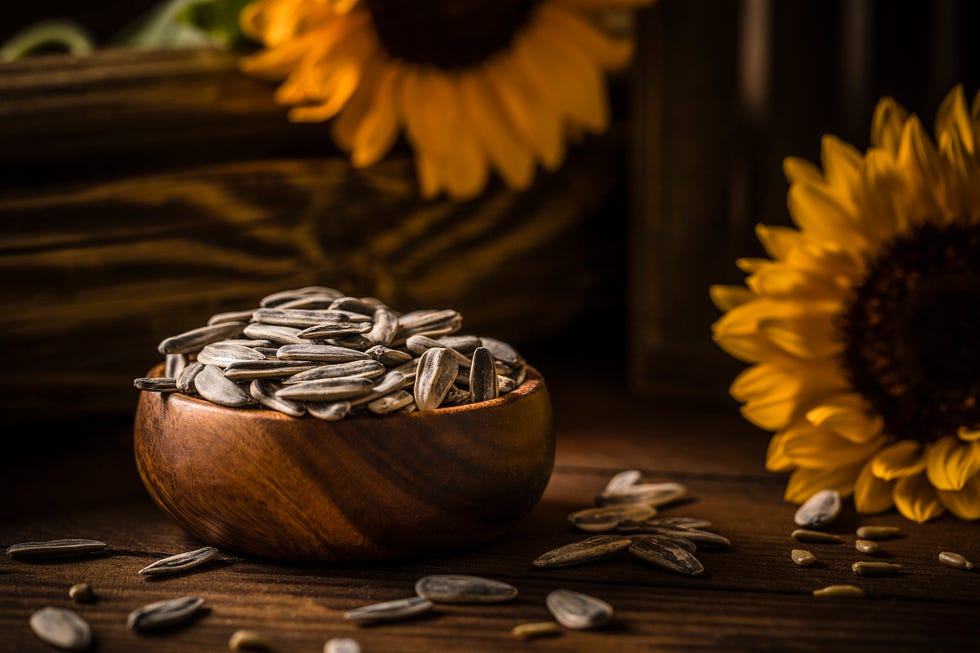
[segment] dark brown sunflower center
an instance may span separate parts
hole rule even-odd
[[[485,61],[497,53],[509,47],[514,36],[525,24],[536,1],[532,0],[424,0],[416,2],[407,2],[403,0],[363,0],[370,13],[379,39],[391,57],[412,63],[429,64],[448,70],[457,69]]]
[[[855,389],[868,399],[885,420],[886,431],[897,438],[930,441],[955,433],[959,426],[980,427],[980,227],[963,220],[945,226],[926,224],[893,240],[870,264],[868,276],[855,290],[842,316],[840,328],[845,343],[844,366]]]

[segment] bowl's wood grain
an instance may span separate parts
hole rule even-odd
[[[266,410],[226,408],[180,394],[140,393],[134,426],[134,446],[137,468],[153,500],[195,537],[225,550],[280,560],[356,561],[427,557],[480,545],[501,536],[537,503],[550,477],[555,456],[550,398],[540,373],[530,369],[526,383],[506,396],[482,404],[379,417],[370,414],[329,423],[309,417],[297,419]]]

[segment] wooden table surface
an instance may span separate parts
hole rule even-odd
[[[329,637],[355,637],[364,651],[702,651],[975,651],[980,645],[980,574],[940,566],[937,553],[952,549],[980,562],[979,526],[944,517],[925,526],[913,525],[894,513],[857,517],[849,503],[832,530],[846,536],[846,544],[806,544],[823,563],[804,570],[790,562],[794,507],[781,501],[784,478],[763,470],[766,435],[746,425],[734,410],[697,410],[689,406],[666,406],[631,396],[614,383],[583,383],[567,378],[549,384],[556,412],[557,457],[553,477],[540,503],[506,538],[479,549],[434,559],[370,565],[274,564],[225,554],[195,571],[151,581],[136,573],[150,561],[201,546],[150,503],[134,472],[125,423],[89,426],[99,437],[77,440],[63,434],[56,448],[36,444],[20,456],[7,457],[1,470],[5,489],[0,544],[68,537],[97,538],[109,543],[104,555],[61,561],[31,562],[0,558],[0,651],[14,653],[54,650],[34,637],[27,621],[34,610],[48,605],[72,608],[92,625],[96,652],[227,651],[229,636],[239,628],[265,632],[277,652],[320,652]],[[628,556],[563,568],[539,569],[530,562],[546,550],[586,537],[571,528],[565,516],[588,505],[613,473],[628,468],[641,468],[649,479],[681,482],[689,488],[690,500],[662,510],[664,514],[705,517],[734,542],[731,548],[698,551],[706,572],[693,578],[662,571]],[[475,574],[506,581],[520,589],[516,601],[490,606],[440,606],[422,619],[365,627],[345,621],[342,613],[360,605],[411,596],[416,579],[434,573]],[[606,600],[615,608],[614,622],[599,631],[564,631],[558,636],[530,641],[516,640],[509,632],[518,623],[549,619],[544,597],[557,587],[578,590]],[[204,597],[206,610],[194,621],[162,633],[138,635],[125,627],[127,613],[146,603],[191,594]],[[859,578],[851,574],[850,563],[863,557],[853,549],[855,527],[869,523],[900,525],[907,535],[881,544],[886,558],[906,565],[902,574],[886,578]],[[814,598],[812,589],[839,583],[855,583],[866,589],[866,599]],[[98,597],[94,604],[74,604],[67,596],[68,587],[81,580],[91,583]]]

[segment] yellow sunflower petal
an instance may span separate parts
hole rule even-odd
[[[834,195],[846,204],[852,202],[851,191],[857,184],[862,160],[860,152],[854,147],[835,136],[827,134],[821,140],[821,161],[823,166],[825,179],[835,191]]]
[[[790,265],[781,263],[773,263],[759,267],[746,281],[747,286],[755,295],[784,299],[834,300],[841,296],[841,290],[833,281],[821,275],[817,275],[797,269]]]
[[[902,477],[897,480],[893,489],[893,496],[896,508],[907,518],[918,523],[922,523],[939,516],[945,511],[938,498],[937,493],[924,474],[920,473]]]
[[[794,356],[809,360],[827,358],[842,352],[843,344],[832,321],[825,315],[814,315],[795,317],[771,318],[760,320],[758,330],[780,348]]]
[[[351,153],[356,132],[365,119],[378,92],[379,79],[385,68],[382,63],[382,58],[376,54],[367,59],[358,87],[330,126],[332,137],[339,148]]]
[[[447,189],[452,197],[458,199],[468,199],[477,195],[486,185],[488,174],[487,158],[475,135],[469,126],[461,122],[454,128],[455,144],[448,158],[450,168],[446,171]],[[460,115],[462,110],[460,97],[455,85],[450,87],[456,109],[455,114]]]
[[[929,481],[939,490],[956,491],[961,490],[969,478],[980,472],[980,441],[965,442],[954,436],[946,436],[933,444],[927,455],[927,465],[926,470]]]
[[[966,104],[964,89],[962,84],[957,84],[945,98],[937,111],[936,118],[935,132],[938,140],[943,134],[956,134],[959,140],[970,154],[974,154],[974,136],[972,120]]]
[[[902,137],[903,126],[908,116],[908,112],[892,98],[886,97],[879,101],[873,115],[871,133],[871,144],[875,147],[881,148],[893,156],[897,155]]]
[[[788,195],[788,207],[794,222],[805,234],[811,234],[820,239],[834,242],[849,249],[863,249],[866,245],[864,237],[853,227],[853,219],[846,208],[824,187],[806,183],[796,183],[791,186]]]
[[[785,440],[783,444],[786,454],[799,468],[814,469],[852,465],[864,462],[882,446],[884,438],[877,438],[865,443],[854,443],[840,437],[830,430],[803,423],[788,429],[784,433]]]
[[[784,493],[784,500],[795,503],[802,503],[812,496],[815,492],[825,489],[835,489],[845,496],[850,495],[853,491],[856,479],[861,469],[861,464],[839,467],[834,467],[822,469],[797,469],[791,475]]]
[[[823,184],[825,181],[822,173],[818,167],[809,161],[798,157],[789,156],[785,158],[783,162],[783,168],[784,174],[790,184],[794,184],[798,182],[803,182],[811,184]]]
[[[452,85],[443,73],[434,69],[417,67],[406,67],[400,87],[399,109],[407,128],[407,134],[414,147],[426,149],[429,157],[440,158],[450,152],[454,145],[454,129],[457,119]]]
[[[755,294],[743,286],[727,285],[720,285],[716,284],[709,287],[709,295],[712,301],[717,308],[722,311],[727,311],[737,306],[745,303],[755,298]]]
[[[784,260],[791,250],[800,245],[803,238],[802,234],[797,230],[789,227],[777,226],[770,226],[758,224],[755,231],[758,239],[772,259],[779,260]]]
[[[768,430],[784,429],[792,421],[799,419],[802,413],[828,396],[846,389],[847,381],[830,365],[816,365],[808,367],[806,371],[761,363],[743,371],[735,380],[730,389],[731,396],[744,403],[740,410],[746,419],[756,425]]]
[[[894,505],[893,494],[893,488],[894,482],[884,481],[874,475],[872,471],[872,465],[871,461],[863,466],[854,487],[854,500],[857,513],[878,513],[889,509]]]
[[[926,461],[921,443],[913,440],[901,440],[881,450],[873,459],[871,465],[872,471],[877,478],[887,481],[902,477],[920,473],[925,469]]]
[[[766,470],[774,472],[788,471],[796,467],[791,459],[786,455],[784,445],[785,439],[782,434],[778,433],[771,437],[767,450],[766,461]]]
[[[858,200],[862,213],[870,227],[869,231],[880,240],[887,239],[897,232],[904,231],[908,224],[905,201],[903,201],[905,180],[893,157],[881,149],[870,149],[865,158]]]
[[[883,418],[872,410],[860,396],[854,393],[848,393],[829,398],[828,401],[808,411],[805,416],[811,424],[829,429],[844,438],[852,442],[859,443],[867,442],[879,436],[883,428]]]
[[[957,432],[957,437],[962,440],[967,441],[971,441],[980,440],[980,429],[970,429],[966,427],[960,427]]]
[[[445,182],[442,176],[442,171],[436,162],[422,150],[416,150],[415,155],[416,174],[418,178],[420,189],[420,193],[424,199],[431,199],[438,195]]]
[[[542,20],[552,24],[571,40],[578,43],[606,70],[618,70],[623,68],[631,61],[634,50],[634,42],[630,39],[614,38],[604,33],[578,12],[556,3],[543,3],[538,6],[538,15],[532,20]]]
[[[385,70],[374,89],[373,97],[370,107],[358,125],[351,141],[352,163],[355,167],[366,167],[378,162],[391,148],[398,139],[399,125],[396,109],[398,92],[397,87],[402,67],[393,63]]]
[[[968,479],[962,488],[956,491],[937,490],[938,498],[945,507],[961,519],[972,520],[980,519],[980,473]]]
[[[899,166],[919,181],[918,185],[923,194],[924,206],[917,210],[921,213],[936,209],[938,204],[933,194],[937,190],[942,187],[943,173],[943,162],[918,118],[913,115],[906,121],[903,131],[898,156]]]

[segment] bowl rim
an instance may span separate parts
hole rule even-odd
[[[526,363],[526,377],[523,383],[507,393],[496,398],[481,402],[445,407],[424,411],[417,410],[407,413],[396,412],[382,415],[362,414],[344,417],[341,422],[357,421],[363,419],[377,420],[399,417],[405,419],[418,419],[436,415],[449,415],[479,411],[506,406],[547,388],[542,374],[532,365]],[[184,402],[203,408],[247,413],[259,418],[270,419],[293,420],[309,418],[318,421],[323,421],[306,414],[298,418],[264,407],[252,405],[238,408],[220,405],[199,397],[177,392],[158,393],[161,400]],[[152,366],[145,376],[151,378],[162,377],[166,365],[162,362]],[[150,390],[140,390],[140,393],[154,393]]]

